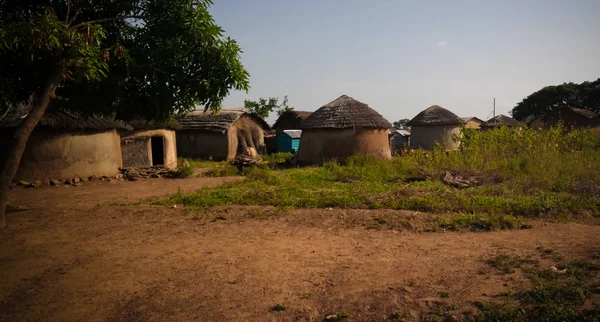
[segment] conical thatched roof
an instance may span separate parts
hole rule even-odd
[[[113,129],[126,130],[131,130],[132,128],[121,121],[113,120],[96,116],[82,116],[78,114],[63,110],[47,111],[35,128],[74,130],[84,130],[101,131]],[[16,106],[10,106],[6,116],[0,120],[0,128],[15,128],[19,126],[27,116],[32,109],[32,105],[20,104]]]
[[[462,121],[457,115],[446,109],[437,105],[433,105],[418,114],[411,120],[406,124],[410,126],[417,125],[457,125],[462,124]]]
[[[502,114],[500,114],[484,123],[481,127],[497,127],[506,126],[510,127],[519,126],[520,122],[512,118]]]
[[[292,111],[287,111],[283,113],[278,117],[277,121],[273,124],[272,128],[276,128],[280,125],[280,121],[288,118],[292,119],[296,119],[301,122],[304,120],[314,112],[305,111],[301,111],[291,110]]]
[[[248,115],[252,117],[260,124],[261,124],[264,130],[269,130],[270,128],[268,124],[259,116],[253,113],[249,113],[247,109],[239,108],[237,109],[222,109],[215,113],[211,111],[206,111],[198,110],[190,112],[180,116],[176,117],[177,122],[181,125],[181,129],[186,130],[199,130],[217,132],[225,131],[243,115]]]
[[[335,100],[325,105],[314,112],[301,123],[301,128],[306,129],[337,129],[360,128],[387,129],[393,127],[389,122],[373,109],[366,104],[356,100],[346,95],[343,95]]]
[[[168,122],[151,121],[145,120],[134,120],[127,123],[135,130],[152,130],[161,129],[178,130],[183,127],[174,119]]]

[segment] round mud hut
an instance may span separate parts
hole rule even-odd
[[[462,121],[457,115],[446,109],[437,105],[433,105],[420,113],[406,124],[411,127],[411,134],[410,147],[414,149],[421,148],[429,150],[433,149],[436,142],[440,144],[444,149],[449,150],[457,149],[460,145],[460,141],[455,139],[460,133]]]
[[[165,122],[146,121],[136,120],[128,123],[134,130],[121,132],[121,148],[124,167],[162,167],[174,171],[177,167],[176,130],[180,129],[181,125],[177,121]]]
[[[481,129],[487,130],[492,129],[494,129],[504,127],[517,127],[522,126],[520,122],[508,116],[501,114],[498,115],[490,119],[481,125]]]
[[[349,157],[355,155],[371,155],[383,159],[391,159],[390,143],[388,133],[392,125],[378,113],[367,105],[343,94],[342,96],[320,108],[304,120],[301,124],[302,133],[301,142],[298,153],[298,162],[304,165],[319,164],[327,160],[336,160],[343,163]]]
[[[122,158],[120,146],[120,136],[117,130],[130,130],[130,127],[121,122],[95,117],[84,117],[65,111],[52,111],[44,115],[30,136],[15,178],[19,180],[46,183],[50,180],[63,180],[77,178],[87,178],[91,176],[113,176],[117,174],[122,166]],[[16,107],[12,107],[8,114],[0,121],[0,151],[7,151],[14,141],[13,134],[29,112],[32,106],[20,105]],[[0,163],[5,162],[3,154],[0,158]]]
[[[192,158],[211,159],[217,161],[234,159],[238,155],[246,155],[255,156],[265,150],[264,137],[264,132],[270,130],[269,125],[259,116],[244,109],[222,109],[218,112],[193,111],[176,118],[181,127],[177,132],[177,152],[179,156]]]

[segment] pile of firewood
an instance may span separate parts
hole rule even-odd
[[[163,167],[143,167],[145,168],[137,167],[135,168],[129,167],[125,168],[121,168],[120,170],[124,178],[133,181],[139,180],[143,178],[160,178],[165,177],[170,178],[175,176],[175,173]]]

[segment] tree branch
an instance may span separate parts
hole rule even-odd
[[[80,12],[79,10],[77,11],[76,11],[72,18],[68,21],[67,26],[69,26],[75,21],[78,16]]]
[[[67,12],[65,20],[65,23],[68,23],[69,19],[70,11],[70,0],[67,0]]]
[[[127,16],[123,16],[111,18],[101,19],[84,22],[78,24],[70,28],[71,29],[76,29],[81,27],[90,25],[94,24],[98,24],[115,21],[117,20],[121,20],[133,18],[138,19],[142,19],[145,17],[143,16],[134,15],[131,15]]]
[[[12,107],[9,105],[6,110],[4,114],[0,117],[0,121],[4,119],[8,114],[10,111]]]

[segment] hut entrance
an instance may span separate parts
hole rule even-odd
[[[151,139],[152,161],[152,165],[155,166],[160,165],[164,165],[164,140],[162,136],[152,136]]]

